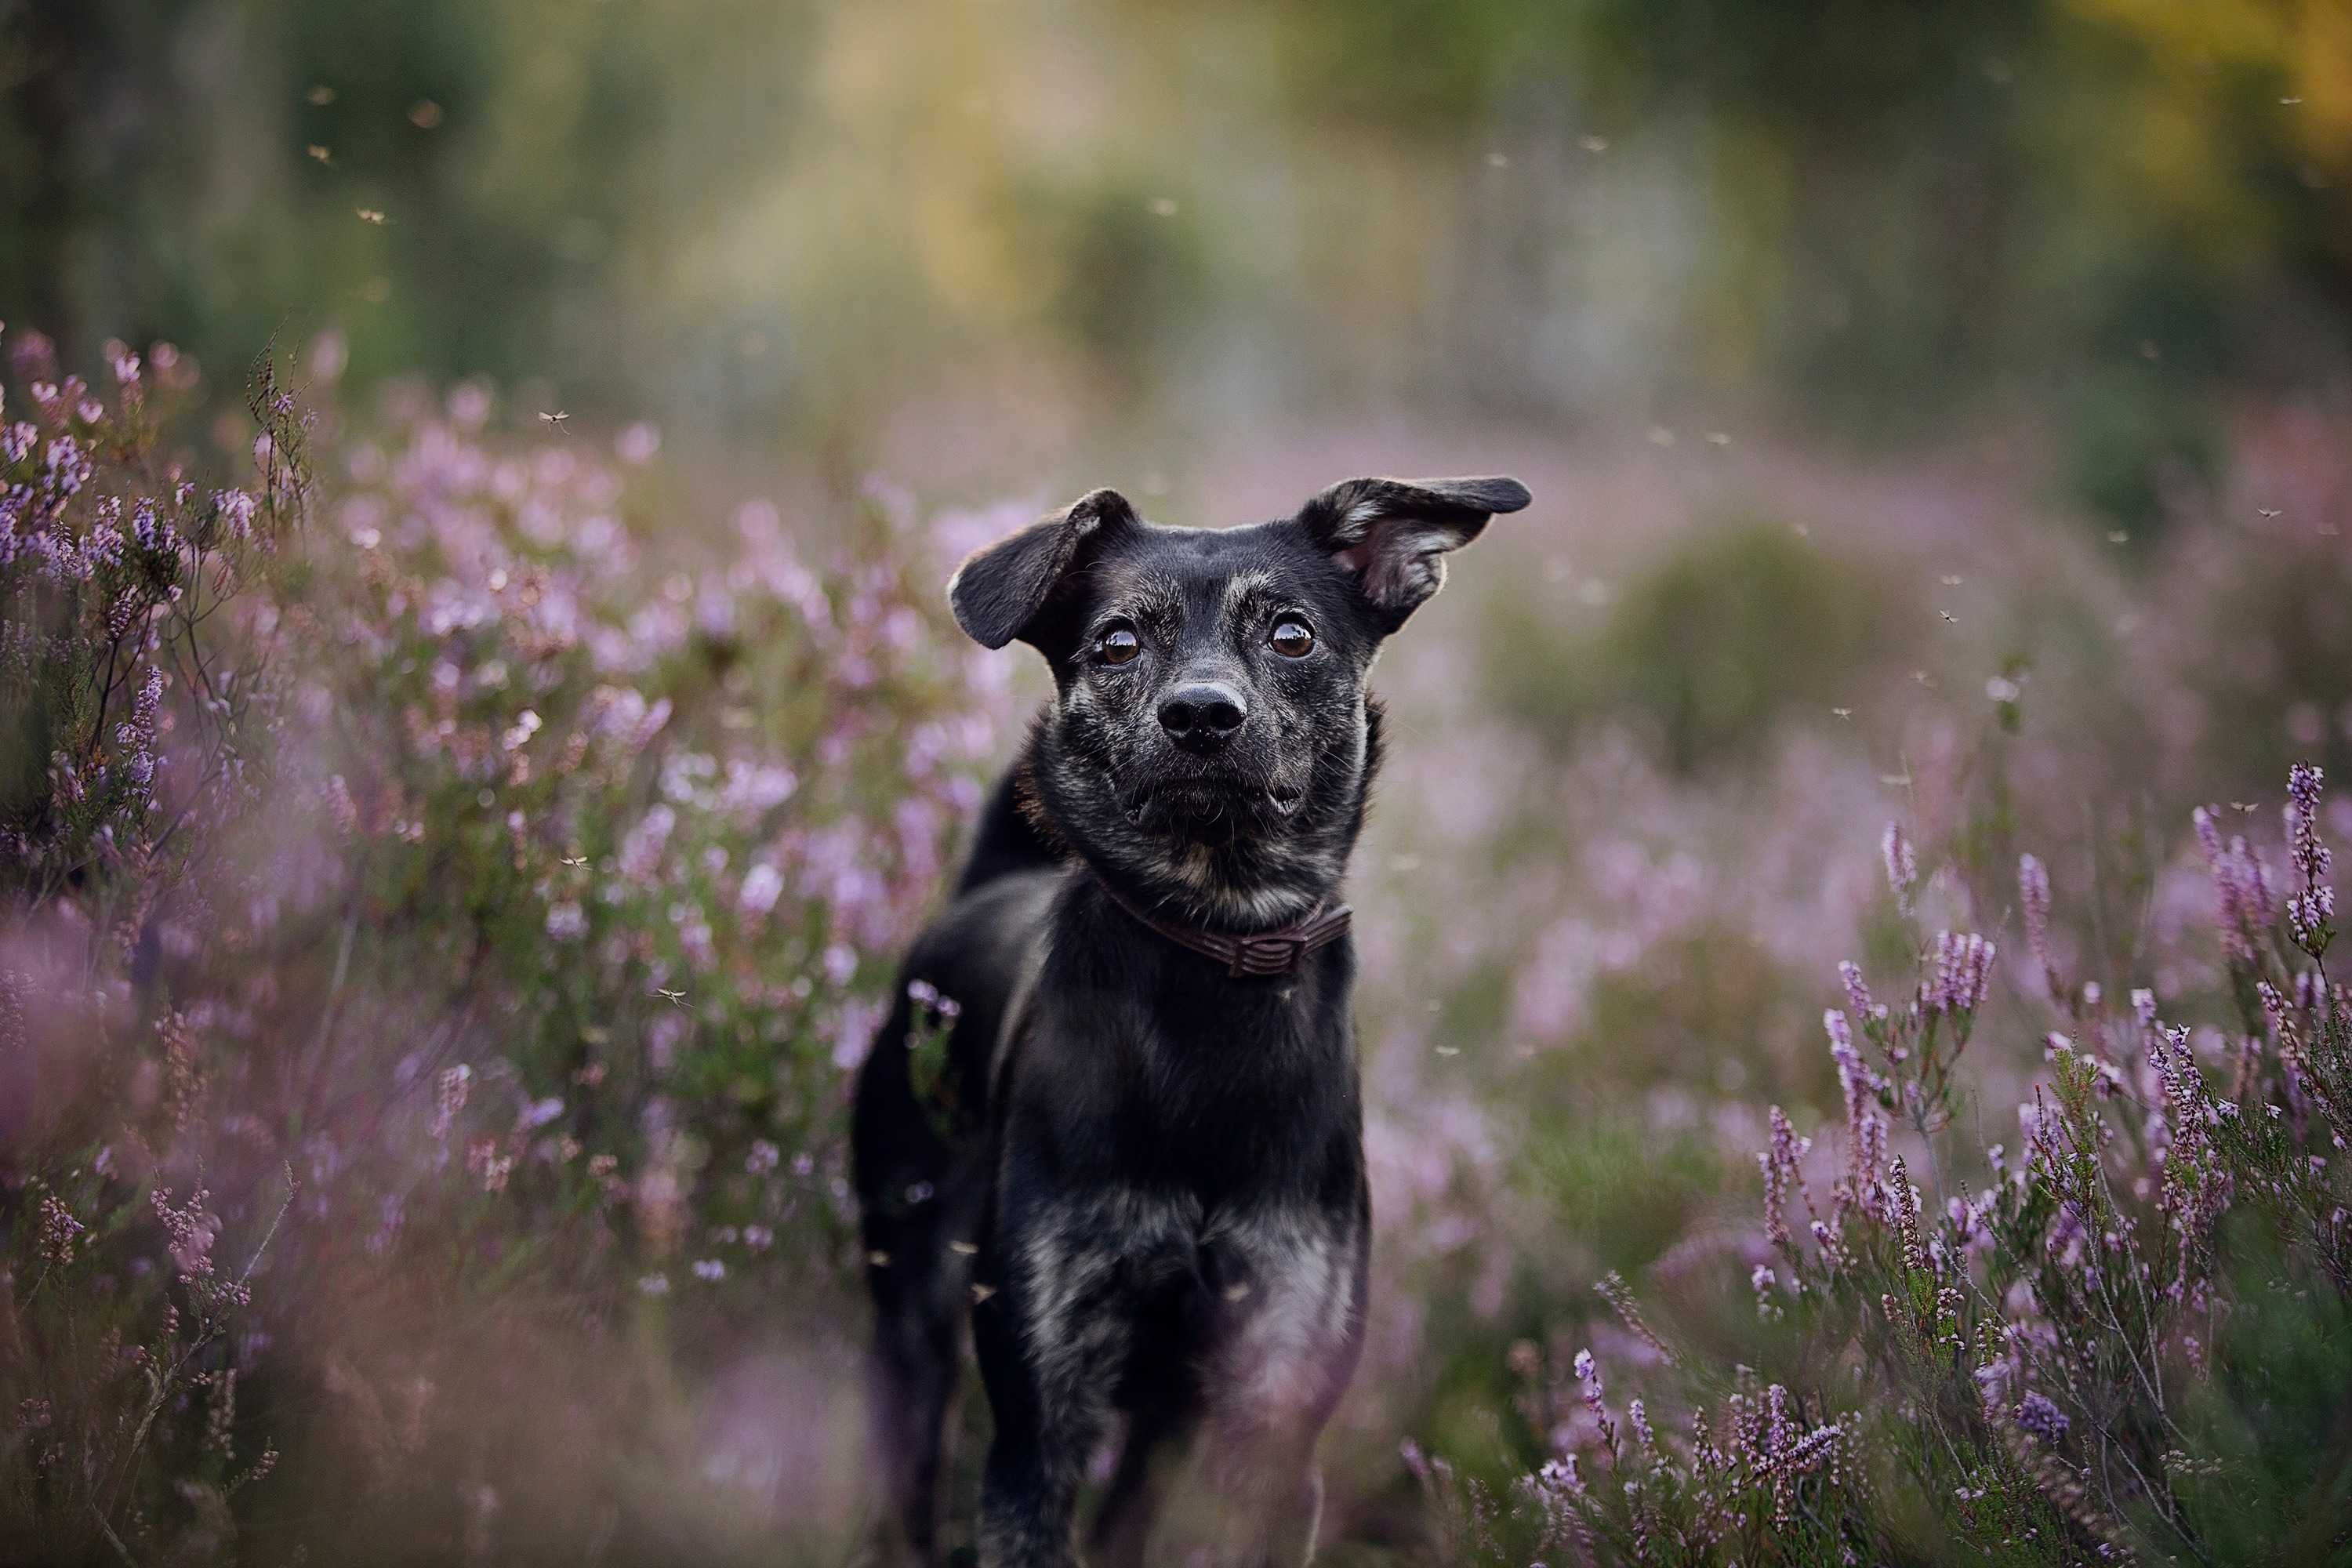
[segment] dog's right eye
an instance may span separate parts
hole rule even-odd
[[[1140,651],[1139,640],[1132,627],[1118,624],[1108,629],[1098,638],[1097,651],[1103,663],[1120,666],[1133,659]]]

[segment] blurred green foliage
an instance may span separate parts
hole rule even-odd
[[[238,363],[276,327],[343,326],[362,378],[415,370],[544,383],[559,401],[758,438],[789,457],[877,455],[974,484],[1040,450],[1122,451],[1144,430],[1201,445],[1272,416],[1307,424],[1386,404],[1606,423],[1706,405],[1876,440],[1916,438],[1987,416],[2050,416],[2058,469],[2091,508],[2144,524],[2166,486],[2213,464],[2218,396],[2341,371],[2352,269],[2352,36],[2335,0],[2008,0],[1961,8],[1853,0],[1800,9],[1753,1],[1317,0],[1293,6],[1115,7],[1079,17],[1045,4],[865,7],[737,0],[333,5],[294,0],[21,2],[0,11],[0,317],[41,320],[84,354],[105,334],[176,336],[213,360]],[[890,427],[947,405],[976,438],[894,446]]]
[[[1596,631],[1580,631],[1524,596],[1505,602],[1506,632],[1489,640],[1489,677],[1499,706],[1561,746],[1570,743],[1582,726],[1600,718],[1631,719],[1654,740],[1661,756],[1680,774],[1746,759],[1784,717],[1852,702],[1856,672],[1876,657],[1900,652],[1906,616],[1901,593],[1861,565],[1817,548],[1785,524],[1759,521],[1728,523],[1684,539],[1622,591]]]
[[[657,4],[329,5],[290,0],[96,0],[88,5],[8,7],[0,36],[14,87],[0,121],[0,162],[13,172],[0,195],[0,297],[8,318],[41,322],[85,355],[101,336],[178,339],[218,363],[238,364],[276,331],[341,326],[362,376],[420,371],[444,378],[481,372],[644,393],[669,302],[653,298],[658,258],[743,195],[744,149],[773,145],[797,108],[809,14],[759,0],[685,7]]]
[[[2074,495],[2106,519],[2144,528],[2162,521],[2167,492],[2212,481],[2220,466],[2220,437],[2210,410],[2199,397],[2139,364],[2093,376],[2077,391],[2069,435],[2066,479]]]

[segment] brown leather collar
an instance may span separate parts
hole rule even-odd
[[[1285,926],[1244,936],[1231,936],[1164,921],[1142,910],[1097,876],[1096,881],[1108,898],[1132,918],[1171,942],[1223,963],[1230,977],[1268,977],[1293,974],[1309,953],[1331,942],[1349,931],[1353,913],[1348,905],[1328,906],[1321,901],[1297,921]]]

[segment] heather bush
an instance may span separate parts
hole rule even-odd
[[[313,837],[273,847],[287,901],[332,932],[369,932],[362,965],[428,1017],[495,1008],[496,1064],[470,1064],[458,1039],[404,1062],[437,1129],[496,1181],[604,1166],[616,1135],[635,1151],[612,1174],[636,1183],[640,1218],[666,1228],[705,1168],[739,1234],[731,1262],[757,1271],[765,1245],[740,1250],[743,1226],[762,1238],[785,1219],[829,1227],[836,1215],[823,1181],[796,1195],[776,1173],[775,1149],[822,1147],[829,1131],[834,1069],[864,1050],[877,971],[932,888],[998,729],[961,680],[964,660],[930,610],[933,555],[903,552],[887,563],[803,563],[770,508],[747,506],[729,563],[700,571],[633,538],[614,469],[561,445],[499,455],[471,438],[484,394],[469,387],[453,399],[456,420],[413,416],[390,446],[356,447],[331,521],[352,548],[311,596],[317,662],[291,700],[317,721],[298,764],[314,804]],[[498,1099],[485,1121],[464,1104],[487,1082]]]
[[[47,341],[23,331],[8,346],[32,419],[0,424],[1,724],[10,757],[0,805],[0,1083],[5,1083],[8,1271],[0,1284],[0,1376],[12,1422],[0,1460],[9,1542],[126,1550],[125,1536],[204,1550],[227,1539],[228,1498],[268,1475],[278,1453],[236,1428],[237,1339],[250,1321],[252,1275],[285,1205],[289,1176],[242,1251],[227,1241],[198,1154],[180,1159],[205,1088],[196,1024],[159,980],[164,924],[200,917],[207,887],[227,891],[237,879],[218,858],[223,837],[264,796],[278,686],[266,607],[302,507],[306,426],[267,360],[256,367],[249,403],[259,426],[252,489],[206,487],[184,460],[165,458],[163,434],[194,372],[167,343],[142,355],[109,344],[112,402],[59,369]]]
[[[559,432],[527,443],[490,433],[487,389],[397,398],[364,428],[298,404],[273,361],[256,367],[257,468],[245,488],[211,488],[127,350],[111,404],[55,375],[37,340],[17,341],[41,423],[6,427],[6,718],[16,770],[7,793],[0,1068],[7,1079],[0,1376],[7,1552],[184,1557],[312,1541],[381,1557],[493,1543],[502,1510],[610,1545],[627,1464],[689,1412],[644,1332],[666,1323],[686,1363],[730,1356],[779,1300],[831,1300],[845,1262],[841,1068],[865,1047],[888,966],[977,796],[976,766],[999,748],[1002,705],[934,605],[943,557],[887,495],[832,548],[752,502],[722,563],[699,563],[632,515],[657,439],[632,428],[614,462]],[[773,1489],[803,1428],[782,1408],[745,1436],[728,1483]],[[560,1425],[586,1452],[516,1459]],[[321,418],[338,443],[315,483],[304,456]],[[593,1376],[564,1363],[603,1344]]]
[[[2070,973],[2052,942],[2053,878],[2032,854],[2018,862],[2015,908],[2025,953],[2011,969],[2050,1024],[2014,1144],[1969,1147],[1973,1112],[1958,1077],[1996,973],[1996,945],[1979,933],[1917,931],[1896,994],[1880,1001],[1859,965],[1840,966],[1845,1005],[1823,1015],[1845,1115],[1821,1150],[1775,1105],[1762,1154],[1763,1220],[1748,1282],[1764,1329],[1750,1349],[1777,1376],[1706,1363],[1654,1331],[1619,1282],[1603,1286],[1656,1385],[1688,1408],[1687,1426],[1666,1434],[1640,1397],[1612,1409],[1592,1352],[1580,1349],[1565,1373],[1529,1342],[1516,1355],[1524,1421],[1557,1452],[1507,1493],[1408,1452],[1436,1497],[1451,1549],[1483,1561],[1782,1562],[2189,1560],[2315,1562],[2344,1552],[2352,1519],[2352,1456],[2340,1423],[2352,1370],[2352,1201],[2341,1167],[2352,1067],[2352,1008],[2325,966],[2335,916],[2317,767],[2296,765],[2284,810],[2284,871],[2208,807],[2195,813],[2195,846],[2211,881],[2220,973],[2180,1003],[2213,1018],[2200,1029],[2170,1022],[2147,987],[2116,1006],[2106,983]],[[1888,889],[1906,922],[1933,878],[1898,826],[1882,841]]]
[[[144,359],[119,342],[107,345],[115,400],[110,405],[78,375],[61,375],[51,344],[37,333],[20,332],[6,348],[35,420],[13,419],[0,398],[0,593],[8,606],[0,667],[11,741],[0,803],[0,843],[9,893],[36,909],[68,892],[118,941],[137,933],[144,910],[114,902],[173,885],[250,795],[257,698],[267,703],[269,646],[265,638],[251,664],[216,672],[210,658],[224,623],[248,608],[236,601],[269,574],[299,501],[303,428],[266,360],[256,371],[251,408],[261,426],[255,489],[205,488],[178,461],[164,461],[158,432],[194,374],[169,343]]]

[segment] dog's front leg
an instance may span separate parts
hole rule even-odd
[[[981,1568],[1067,1568],[1077,1562],[1075,1542],[1074,1515],[1079,1486],[1100,1422],[1084,1420],[1085,1413],[1066,1410],[1020,1427],[1000,1427],[991,1447],[984,1475],[979,1537]]]
[[[1212,1264],[1227,1312],[1211,1362],[1203,1468],[1218,1507],[1221,1568],[1303,1568],[1314,1554],[1322,1493],[1313,1449],[1352,1371],[1360,1340],[1364,1237],[1360,1219],[1326,1215],[1276,1212],[1236,1218],[1220,1226],[1212,1247]]]
[[[1221,1568],[1307,1568],[1315,1554],[1324,1489],[1312,1455],[1318,1431],[1295,1415],[1277,1427],[1230,1421],[1211,1426],[1202,1464],[1216,1506],[1218,1548],[1213,1561]]]
[[[1073,1204],[1045,1203],[1024,1214],[1017,1184],[992,1255],[997,1289],[973,1313],[975,1340],[997,1429],[984,1472],[979,1541],[982,1568],[1067,1568],[1076,1563],[1074,1514],[1083,1474],[1108,1421],[1107,1375],[1125,1355],[1127,1322],[1115,1300],[1120,1261],[1097,1216]]]

